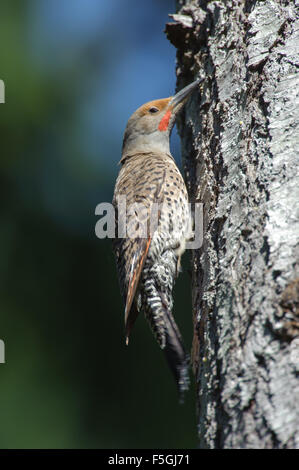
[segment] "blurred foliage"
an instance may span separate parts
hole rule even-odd
[[[139,317],[128,348],[124,346],[123,313],[114,261],[109,240],[98,240],[93,232],[96,221],[94,210],[99,201],[111,201],[119,154],[109,163],[109,140],[98,143],[96,160],[92,146],[88,146],[89,131],[82,118],[86,101],[90,99],[91,84],[95,82],[103,94],[107,83],[107,76],[101,81],[101,67],[106,65],[108,45],[94,37],[81,48],[71,42],[60,54],[60,61],[65,53],[65,62],[54,70],[56,56],[43,59],[37,61],[32,44],[40,39],[31,35],[35,28],[37,1],[2,1],[0,21],[0,77],[6,84],[6,103],[0,106],[1,144],[0,178],[1,202],[0,246],[1,254],[0,275],[1,305],[0,338],[5,341],[6,363],[1,365],[0,448],[192,448],[196,441],[194,391],[187,393],[185,406],[179,405],[173,379],[144,319]],[[186,269],[177,284],[175,312],[189,348],[191,344],[190,282]],[[173,1],[161,2],[157,0],[142,7],[148,9],[147,20],[155,23],[160,10],[161,43],[167,41],[162,32],[168,13],[174,10]],[[106,125],[103,110],[99,110],[99,124],[104,134]],[[116,11],[122,2],[114,0]],[[168,71],[174,81],[174,60],[173,69]],[[125,24],[129,31],[135,24]]]

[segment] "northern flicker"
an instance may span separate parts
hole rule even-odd
[[[172,315],[173,300],[172,293],[174,282],[179,270],[181,256],[185,249],[185,242],[192,237],[191,216],[188,204],[188,195],[184,181],[170,152],[170,136],[176,117],[191,93],[202,80],[196,80],[172,97],[151,101],[138,108],[129,119],[124,135],[122,151],[121,168],[116,182],[113,200],[116,216],[117,235],[113,243],[113,249],[116,257],[120,286],[125,306],[125,331],[127,344],[131,329],[139,312],[144,313],[160,346],[165,352],[167,360],[175,378],[180,396],[188,389],[189,380],[188,371],[188,360],[179,330]],[[131,232],[131,237],[120,226],[120,218],[126,225],[126,230]]]

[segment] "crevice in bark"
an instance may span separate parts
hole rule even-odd
[[[167,35],[177,49],[177,66],[178,86],[182,87],[197,76],[205,77],[201,92],[192,96],[178,125],[182,141],[182,155],[190,198],[204,203],[204,233],[203,246],[192,254],[192,299],[194,324],[193,363],[197,384],[199,447],[255,447],[268,448],[299,447],[299,405],[295,397],[299,390],[298,378],[299,368],[299,264],[296,243],[299,227],[294,210],[299,200],[299,181],[295,179],[299,143],[296,134],[299,120],[298,65],[296,46],[299,38],[298,7],[293,1],[267,0],[261,2],[246,0],[211,1],[179,0],[174,22],[166,27]]]

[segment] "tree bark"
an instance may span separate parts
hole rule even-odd
[[[299,269],[298,265],[299,203],[298,155],[299,151],[299,99],[298,50],[299,46],[298,1],[286,0],[247,1],[243,0],[213,1],[179,0],[177,4],[177,13],[166,27],[167,36],[177,49],[177,66],[178,88],[181,88],[198,76],[206,78],[201,91],[192,95],[178,124],[182,142],[182,155],[186,179],[191,199],[204,203],[204,239],[202,247],[192,253],[192,281],[194,326],[193,363],[197,387],[199,448],[299,448]]]

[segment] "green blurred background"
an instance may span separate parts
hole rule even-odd
[[[175,2],[171,0],[141,2],[136,0],[2,0],[0,19],[0,79],[4,80],[6,88],[5,104],[0,105],[1,133],[1,215],[0,236],[1,262],[0,266],[1,294],[0,338],[5,341],[6,363],[0,365],[1,386],[0,399],[0,448],[188,448],[196,446],[196,426],[193,384],[183,406],[178,403],[175,385],[166,363],[143,317],[138,319],[128,348],[124,345],[123,312],[110,240],[97,240],[94,230],[97,219],[94,213],[97,203],[111,200],[120,157],[123,132],[128,118],[135,109],[146,101],[171,95],[175,89],[175,51],[163,32],[169,14],[175,11]],[[192,334],[190,280],[187,271],[188,256],[175,291],[175,314],[189,350]],[[172,144],[175,157],[179,159],[178,138],[174,134]]]

